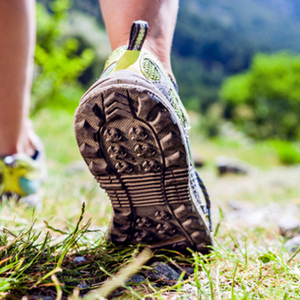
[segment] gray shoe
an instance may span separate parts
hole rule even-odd
[[[147,244],[154,248],[167,248],[185,252],[187,247],[206,254],[212,246],[209,197],[193,166],[189,148],[187,116],[174,84],[156,57],[141,48],[147,32],[147,22],[137,21],[132,26],[128,50],[124,47],[117,49],[110,55],[101,78],[88,90],[81,100],[75,115],[75,134],[80,151],[91,172],[110,197],[114,213],[109,232],[110,239],[116,244],[124,244],[132,242]]]

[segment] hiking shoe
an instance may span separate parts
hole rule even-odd
[[[37,206],[39,203],[39,198],[37,194],[46,175],[46,166],[44,156],[43,149],[39,149],[41,150],[36,150],[33,157],[20,153],[6,156],[0,158],[0,200],[5,195],[7,196],[16,195],[21,201],[33,206]]]
[[[148,24],[142,21],[137,21],[132,24],[128,48],[124,47],[119,48],[110,55],[100,79],[84,94],[75,115],[75,134],[80,151],[91,172],[95,178],[106,191],[112,203],[114,215],[109,230],[109,238],[117,245],[133,242],[147,244],[153,248],[165,248],[183,251],[188,247],[206,254],[212,245],[209,200],[205,189],[201,192],[204,187],[193,166],[189,148],[187,115],[179,97],[175,85],[156,57],[142,48],[147,32]]]

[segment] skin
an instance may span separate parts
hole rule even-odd
[[[132,22],[138,20],[144,20],[148,22],[149,26],[149,31],[144,46],[148,50],[153,53],[158,57],[169,74],[174,78],[172,70],[170,57],[173,37],[176,24],[178,8],[178,0],[153,0],[149,1],[141,0],[100,0],[100,5],[106,29],[109,37],[112,50],[127,44]]]
[[[35,5],[34,0],[1,0],[0,3],[0,156],[16,153],[22,153],[33,154],[33,145],[34,135],[29,118],[30,93],[31,87],[33,68],[33,61],[35,42]]]
[[[0,156],[18,153],[25,153],[33,156],[35,135],[29,117],[30,96],[33,71],[33,62],[35,42],[35,0],[0,0]],[[149,30],[144,47],[157,56],[170,75],[174,78],[171,66],[170,56],[173,36],[176,23],[178,8],[178,0],[99,0],[104,21],[109,38],[112,50],[127,44],[131,25],[134,20],[146,20],[149,25]]]

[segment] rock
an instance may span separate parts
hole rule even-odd
[[[240,202],[236,200],[229,200],[227,204],[228,208],[230,208],[230,210],[237,211],[241,211],[246,209],[245,206],[246,205],[244,205]]]
[[[194,159],[194,164],[196,168],[199,168],[204,166],[204,162],[203,161]]]
[[[80,264],[81,264],[87,261],[85,257],[81,256],[77,257],[75,257],[75,260],[74,258],[73,263],[77,265]]]
[[[247,174],[248,172],[248,168],[247,168],[245,163],[235,158],[231,158],[226,156],[218,156],[215,160],[216,165],[220,176],[221,176],[228,173],[243,174]]]
[[[169,264],[158,262],[156,262],[151,265],[152,269],[147,271],[146,274],[151,280],[159,280],[158,284],[159,283],[160,283],[164,285],[174,285],[178,280],[180,276],[180,273],[176,271],[168,265]]]
[[[77,285],[77,288],[82,289],[89,289],[89,286],[88,285],[84,283],[81,283]]]
[[[136,275],[131,276],[127,282],[134,283],[138,283],[147,281],[146,280],[146,278],[144,276],[136,274]]]
[[[187,268],[184,268],[185,273],[186,271],[186,275],[193,275],[194,273],[194,268],[190,267],[186,267]]]
[[[298,235],[294,237],[288,241],[284,244],[285,248],[291,253],[295,253],[298,249],[300,245],[300,235]]]
[[[198,168],[203,167],[204,164],[203,159],[198,153],[199,152],[195,152],[192,148],[191,153],[192,151],[192,156],[194,163],[195,167]]]
[[[300,230],[300,223],[299,219],[295,218],[291,216],[286,216],[280,220],[278,224],[279,228],[279,231],[281,235],[287,238],[291,238],[299,234]]]

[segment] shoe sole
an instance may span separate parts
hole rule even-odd
[[[209,230],[204,219],[204,214],[200,216],[192,203],[189,188],[189,167],[186,159],[187,155],[180,130],[174,117],[160,99],[162,95],[159,91],[154,92],[153,85],[143,78],[128,71],[119,71],[118,78],[112,77],[98,82],[84,95],[75,115],[75,135],[81,153],[91,172],[95,178],[106,191],[112,203],[114,214],[109,233],[111,241],[116,244],[126,244],[132,242],[147,244],[153,248],[167,248],[185,252],[187,247],[203,253],[210,252],[207,246],[212,244]]]

